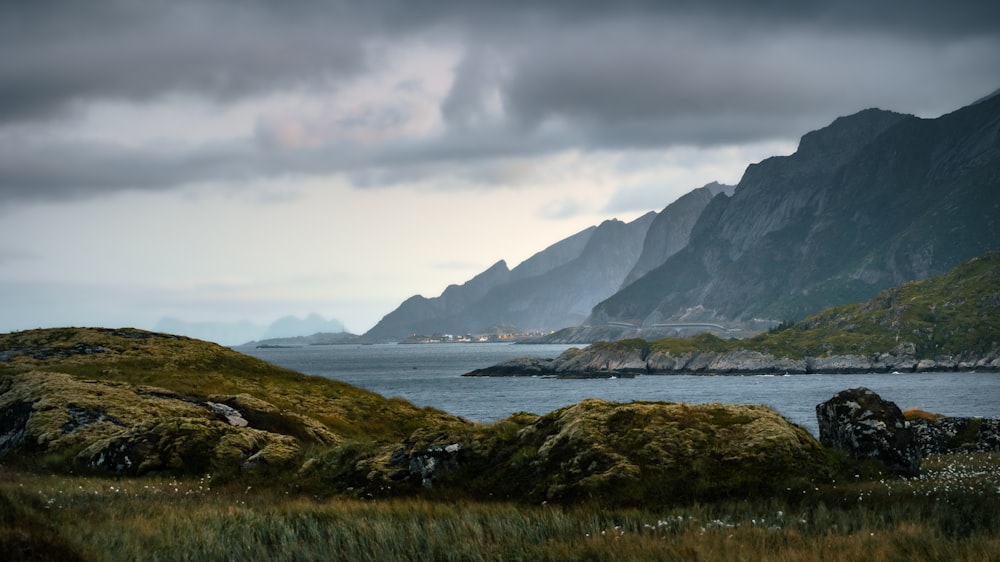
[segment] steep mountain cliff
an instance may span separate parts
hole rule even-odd
[[[623,282],[623,287],[638,279],[653,269],[661,265],[670,257],[682,249],[688,244],[691,232],[697,220],[713,197],[721,193],[732,194],[735,187],[712,182],[681,197],[667,207],[657,215],[650,227],[643,245],[642,253],[635,266]]]
[[[533,256],[511,271],[503,260],[461,286],[451,285],[437,298],[412,297],[386,316],[362,337],[376,341],[397,340],[413,334],[452,333],[481,333],[496,325],[512,325],[522,330],[546,330],[579,324],[589,313],[593,306],[619,289],[625,276],[632,270],[641,253],[646,233],[656,214],[651,212],[629,223],[611,219],[555,244]]]
[[[796,319],[826,307],[869,298],[886,287],[943,273],[962,261],[1000,247],[1000,97],[992,97],[937,119],[924,119],[873,109],[835,120],[830,126],[803,136],[796,154],[772,158],[749,167],[732,197],[713,197],[694,225],[688,245],[654,269],[594,308],[588,325],[627,322],[646,326],[679,321],[715,321],[736,325],[760,318],[774,320]]]

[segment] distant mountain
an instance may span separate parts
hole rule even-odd
[[[705,321],[733,324],[796,319],[829,306],[863,300],[890,286],[943,273],[966,259],[1000,248],[1000,96],[990,96],[977,103],[933,120],[873,109],[837,119],[828,127],[804,135],[795,154],[771,158],[749,167],[731,197],[713,197],[698,218],[685,247],[594,308],[587,324],[631,323],[648,327],[663,323]]]
[[[292,315],[280,318],[271,323],[265,331],[262,338],[267,339],[296,337],[319,333],[336,333],[343,332],[345,328],[341,322],[335,319],[327,319],[315,312],[302,319]]]
[[[285,316],[264,327],[246,320],[235,322],[190,322],[170,317],[162,318],[154,327],[155,331],[180,335],[206,340],[225,345],[237,345],[257,340],[294,337],[320,333],[337,333],[345,331],[344,325],[338,320],[325,318],[320,315],[313,313],[302,319],[295,316]]]
[[[548,330],[579,324],[596,304],[619,289],[624,279],[634,267],[641,254],[646,233],[657,214],[651,212],[629,223],[613,220],[586,229],[539,252],[511,271],[503,260],[461,285],[451,285],[437,298],[427,298],[419,295],[409,298],[362,337],[367,341],[399,340],[414,334],[450,333],[454,334],[483,333],[498,325],[512,326],[520,330]]]

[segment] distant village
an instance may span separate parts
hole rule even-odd
[[[427,335],[413,334],[399,343],[408,344],[462,343],[513,343],[524,339],[538,337],[552,333],[547,331],[534,330],[525,332],[501,332],[475,335],[467,334],[461,335],[436,333],[432,335]]]

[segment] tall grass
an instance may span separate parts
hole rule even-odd
[[[117,480],[6,472],[0,487],[0,558],[74,560],[580,560],[954,560],[1000,560],[1000,454],[938,457],[926,463],[925,475],[915,480],[866,480],[860,477],[822,487],[758,500],[608,510],[599,505],[564,506],[406,499],[367,501],[295,495],[278,486],[257,489],[233,482],[217,487],[209,477],[196,480],[147,479]]]

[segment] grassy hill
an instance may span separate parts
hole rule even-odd
[[[910,356],[918,360],[949,356],[958,359],[1000,355],[1000,252],[993,252],[963,263],[946,274],[888,289],[868,301],[829,308],[793,324],[784,325],[770,332],[746,339],[722,339],[708,333],[690,338],[666,338],[649,342],[635,339],[601,343],[590,346],[595,351],[623,351],[641,349],[648,353],[655,352],[678,354],[697,352],[757,351],[779,357],[798,359],[809,356],[892,354]]]
[[[429,423],[461,423],[457,418],[429,408],[418,408],[401,399],[389,399],[342,382],[303,374],[276,366],[216,344],[185,337],[132,329],[64,328],[18,332],[0,336],[0,374],[7,374],[54,370],[77,378],[102,382],[154,387],[172,392],[182,399],[196,402],[236,400],[237,396],[248,395],[261,399],[285,414],[313,418],[334,435],[341,438],[361,437],[378,440],[398,439]]]
[[[123,475],[211,474],[217,479],[259,479],[295,490],[375,496],[419,493],[430,486],[438,493],[537,501],[584,501],[600,498],[612,503],[635,503],[651,497],[712,497],[763,492],[790,480],[806,482],[830,477],[837,461],[808,433],[765,407],[716,405],[622,404],[588,401],[544,416],[518,414],[494,424],[478,424],[429,408],[418,408],[401,399],[388,399],[344,383],[285,370],[209,342],[131,329],[67,328],[20,332],[0,336],[0,462],[27,469]],[[661,470],[676,465],[713,467],[712,471]]]
[[[215,344],[178,336],[131,329],[67,328],[18,332],[0,336],[0,407],[5,413],[4,439],[0,453],[17,449],[31,453],[16,456],[21,462],[81,468],[111,467],[121,473],[231,471],[257,456],[253,463],[277,465],[297,462],[309,447],[330,446],[357,439],[373,442],[399,442],[417,429],[429,426],[453,427],[467,425],[464,420],[430,408],[418,408],[401,399],[389,399],[347,384],[283,369]],[[237,414],[231,421],[225,413]]]

